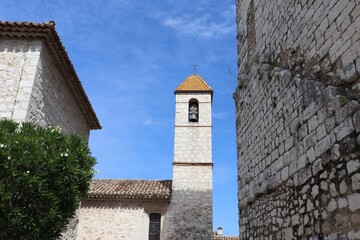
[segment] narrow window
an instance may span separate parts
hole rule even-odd
[[[198,122],[199,120],[199,105],[197,100],[195,99],[191,99],[189,102],[189,122]]]
[[[149,232],[149,240],[160,240],[160,236],[161,218],[161,214],[159,213],[151,213],[150,215]]]

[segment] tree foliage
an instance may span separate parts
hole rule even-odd
[[[80,202],[86,195],[93,172],[93,167],[96,161],[91,155],[86,141],[76,135],[66,135],[57,127],[44,128],[31,123],[19,124],[9,120],[0,120],[0,239],[18,240],[27,239],[57,239],[75,213]]]

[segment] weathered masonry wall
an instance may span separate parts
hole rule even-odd
[[[90,201],[84,201],[80,209],[80,220],[78,228],[78,234],[76,239],[81,240],[106,239],[120,240],[121,239],[126,240],[130,239],[135,240],[139,240],[148,239],[149,231],[149,213],[162,213],[162,222],[161,226],[163,226],[163,216],[166,211],[167,204],[136,202],[126,202],[114,200]]]
[[[242,239],[360,239],[360,57],[360,3],[355,0],[299,0],[295,1],[237,0],[238,61],[239,73],[237,89],[234,94],[237,116],[236,120],[238,156],[240,227],[240,235]]]
[[[42,40],[28,40],[0,39],[0,118],[6,118],[13,119],[17,121],[32,121],[44,125],[48,125],[52,124],[61,126],[64,131],[68,133],[76,133],[81,135],[88,139],[90,128],[83,115],[75,98],[60,71]]]
[[[0,118],[6,118],[13,119],[17,121],[25,121],[26,116],[36,72],[40,56],[41,46],[41,41],[14,40],[4,39],[0,39]]]
[[[31,96],[29,106],[27,111],[26,120],[39,123],[43,125],[54,124],[59,125],[67,133],[76,133],[88,139],[90,131],[90,127],[87,122],[69,86],[67,85],[66,80],[55,63],[47,47],[43,44],[41,48],[40,60],[38,64]]]

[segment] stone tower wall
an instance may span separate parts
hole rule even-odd
[[[235,93],[238,159],[240,224],[240,236],[244,239],[292,239],[307,238],[320,239],[360,239],[360,129],[360,4],[355,0],[311,0],[297,1],[275,0],[237,0],[238,83]]]
[[[173,177],[172,196],[170,205],[164,221],[164,228],[165,232],[160,239],[177,240],[189,239],[194,240],[207,240],[212,238],[212,151],[211,145],[212,141],[211,132],[211,96],[209,93],[189,94],[182,94],[176,93],[175,137],[174,148]],[[193,98],[197,99],[199,103],[199,122],[193,123],[188,123],[188,115],[189,101]]]
[[[67,133],[78,133],[88,140],[90,128],[84,117],[76,100],[59,69],[42,40],[28,40],[0,39],[0,118],[8,118],[17,121],[30,121],[38,123],[42,125],[58,125]]]

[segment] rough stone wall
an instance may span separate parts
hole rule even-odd
[[[62,240],[74,240],[78,237],[77,236],[79,221],[79,217],[80,211],[78,208],[75,213],[75,216],[71,219],[70,220],[65,231],[62,234],[60,238]]]
[[[168,212],[165,217],[164,226],[164,234],[162,239],[170,240],[181,240],[185,239],[198,240],[207,240],[212,238],[212,169],[211,140],[211,94],[178,94],[176,96],[175,136],[174,151],[172,197]],[[199,122],[188,122],[188,115],[189,101],[193,98],[197,99],[199,103]]]
[[[0,118],[6,118],[13,119],[17,121],[25,121],[26,116],[36,72],[37,66],[39,61],[41,48],[41,41],[14,40],[6,39],[0,39],[0,114]]]
[[[237,0],[238,52],[239,75],[237,88],[234,94],[237,117],[236,121],[238,157],[240,226],[241,239],[360,239],[360,233],[360,58],[360,4],[355,0],[301,0],[295,1]]]
[[[87,139],[89,138],[90,128],[74,96],[65,79],[56,65],[48,49],[44,44],[41,48],[40,60],[37,66],[34,85],[33,86],[29,106],[27,110],[26,121],[36,122],[43,125],[55,124],[60,126],[65,133],[75,133],[80,135]]]
[[[78,235],[76,239],[80,240],[107,239],[141,240],[148,239],[149,229],[149,213],[158,213],[165,214],[168,204],[139,202],[122,202],[118,200],[104,200],[102,201],[84,201],[81,206],[80,211],[80,220],[78,230]],[[163,226],[163,216],[161,226]]]
[[[50,125],[52,124],[61,126],[64,132],[69,133],[73,132],[81,135],[88,140],[90,129],[72,93],[60,71],[54,61],[47,48],[41,40],[26,40],[0,39],[0,118],[9,118],[18,121],[30,121],[45,125]]]

